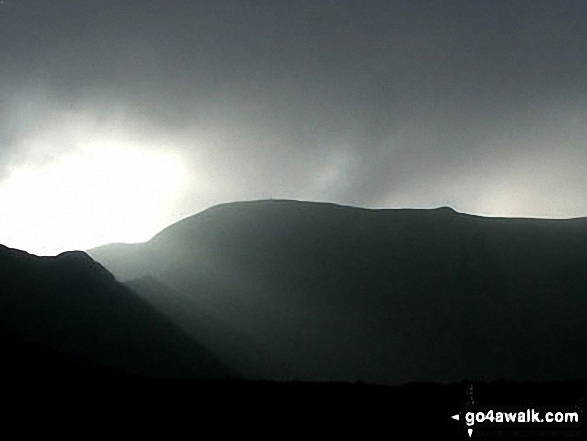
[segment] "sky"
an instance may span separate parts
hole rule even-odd
[[[0,4],[0,243],[37,254],[54,254],[69,249],[87,249],[107,243],[145,241],[169,224],[220,203],[241,200],[279,198],[325,201],[370,208],[425,208],[449,206],[461,212],[486,216],[567,218],[587,216],[587,35],[587,3],[583,0],[454,0],[450,1],[328,0],[140,0],[6,0]]]

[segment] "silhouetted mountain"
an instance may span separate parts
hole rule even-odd
[[[235,380],[187,380],[133,375],[127,372],[181,378],[185,372],[178,364],[197,358],[198,368],[188,374],[202,377],[203,365],[216,374],[215,363],[204,364],[205,352],[159,315],[130,291],[114,281],[107,271],[82,253],[74,252],[51,258],[40,258],[0,246],[0,299],[2,303],[0,326],[0,435],[1,439],[74,438],[101,437],[107,439],[133,438],[164,439],[210,436],[229,439],[251,436],[275,439],[325,438],[366,439],[452,439],[466,436],[466,425],[449,418],[461,410],[467,399],[468,383],[444,385],[426,383],[408,384],[397,387],[334,383],[266,382],[246,382]],[[585,381],[562,383],[522,384],[504,382],[475,384],[475,399],[482,405],[502,404],[528,406],[561,404],[572,406],[579,403],[587,388]],[[151,278],[144,278],[128,284],[173,315],[185,307],[190,318],[196,311],[191,301],[177,300],[184,295]],[[141,335],[155,339],[148,353],[140,353],[134,345]],[[121,361],[117,358],[118,348],[133,351],[132,358]],[[248,351],[250,342],[236,334],[235,343]],[[168,365],[151,364],[163,354]],[[475,428],[477,433],[489,440],[492,433]],[[222,333],[229,328],[213,325],[212,331]],[[165,351],[163,344],[187,352]],[[206,326],[215,321],[202,312]],[[77,346],[89,343],[98,345],[93,349]],[[564,434],[550,430],[554,437]],[[116,350],[108,353],[109,344]]]
[[[299,379],[397,384],[412,381],[459,381],[466,379],[548,380],[582,378],[587,371],[587,241],[587,218],[563,220],[487,218],[462,214],[448,208],[425,210],[372,210],[318,203],[275,200],[223,204],[171,225],[145,244],[105,246],[89,252],[122,281],[150,274],[192,302],[193,307],[237,331],[250,336],[265,351],[299,373]]]
[[[163,316],[130,290],[117,282],[109,272],[83,252],[67,252],[55,257],[37,257],[21,251],[0,246],[0,333],[3,351],[2,378],[19,375],[28,382],[35,382],[35,375],[48,381],[50,368],[41,363],[29,367],[31,357],[67,359],[79,364],[108,367],[115,371],[132,373],[152,377],[202,378],[223,377],[230,371],[171,321]],[[39,355],[38,351],[27,349],[30,345],[44,349],[46,355]]]

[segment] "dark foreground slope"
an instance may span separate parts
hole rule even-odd
[[[450,419],[469,399],[466,393],[470,386],[468,382],[446,385],[420,383],[393,387],[355,383],[247,382],[227,379],[185,380],[169,378],[184,376],[186,372],[179,366],[194,366],[196,370],[188,373],[197,377],[217,375],[226,371],[207,359],[203,351],[132,293],[114,281],[106,271],[82,253],[69,253],[53,258],[38,258],[15,250],[0,248],[1,311],[0,356],[0,439],[239,439],[254,436],[265,439],[345,439],[383,440],[394,439],[468,439],[465,424]],[[506,404],[532,407],[540,404],[569,406],[579,412],[587,388],[584,380],[564,383],[518,384],[502,382],[492,384],[474,383],[475,401],[480,405]],[[564,435],[583,437],[581,430],[570,426],[565,432],[548,428],[540,433],[559,439]],[[475,428],[475,436],[486,435],[485,440],[502,433]],[[144,279],[133,288],[153,288],[154,282]],[[175,293],[162,284],[151,295]],[[251,342],[238,336],[236,344]],[[147,352],[143,351],[145,342],[150,342]],[[189,304],[179,302],[179,309]],[[121,361],[122,352],[129,356]]]
[[[376,440],[469,439],[466,433],[467,425],[449,418],[457,413],[470,401],[467,393],[471,385],[467,383],[444,385],[425,383],[404,385],[399,387],[330,383],[293,383],[245,382],[233,380],[181,381],[139,377],[81,363],[32,343],[13,340],[9,345],[2,339],[3,356],[11,357],[16,349],[21,368],[9,375],[4,374],[0,383],[0,438],[5,439],[197,439],[208,440],[258,437],[264,439],[295,440],[345,439]],[[565,405],[581,414],[581,399],[586,396],[587,383],[578,381],[565,383],[519,384],[500,382],[491,384],[473,383],[473,398],[478,405],[517,405],[520,409],[537,408],[541,405]],[[508,431],[475,428],[475,438],[482,435],[484,439],[519,439],[513,435],[533,434],[552,439],[586,439],[583,427],[543,427],[539,432],[524,425]]]
[[[117,282],[109,272],[83,252],[68,252],[55,257],[37,257],[18,250],[0,246],[0,336],[2,344],[2,364],[0,370],[3,381],[37,369],[40,375],[50,376],[43,364],[26,361],[32,352],[28,349],[31,344],[52,354],[89,366],[103,366],[118,371],[153,377],[192,378],[209,378],[226,376],[229,372],[208,351],[130,290]]]
[[[189,300],[192,306],[249,337],[269,354],[268,364],[277,359],[300,379],[398,384],[413,381],[453,382],[468,379],[504,379],[531,381],[583,378],[587,372],[587,251],[587,219],[555,220],[486,218],[457,213],[447,208],[431,210],[369,210],[326,204],[274,200],[227,204],[212,208],[169,227],[145,244],[105,246],[89,253],[123,281],[147,275],[156,278]]]

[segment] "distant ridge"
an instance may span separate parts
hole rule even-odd
[[[587,356],[581,348],[587,343],[587,295],[587,218],[564,219],[494,218],[459,213],[446,206],[433,209],[368,209],[325,203],[281,200],[234,202],[216,206],[167,227],[145,244],[97,248],[88,252],[123,281],[150,275],[189,299],[202,310],[252,338],[271,355],[289,365],[302,379],[397,384],[413,381],[460,381],[465,379],[539,381],[581,378],[587,370]]]
[[[527,220],[534,220],[544,222],[574,221],[581,222],[587,222],[587,216],[559,219],[536,217],[511,217],[480,215],[460,212],[449,206],[440,206],[432,208],[367,208],[329,202],[320,202],[286,199],[277,199],[266,199],[242,201],[228,202],[215,205],[195,214],[186,217],[163,229],[152,238],[154,238],[165,233],[169,228],[173,228],[184,223],[197,218],[207,217],[212,213],[216,213],[226,209],[233,210],[237,208],[250,209],[254,208],[263,209],[277,209],[281,207],[291,207],[295,206],[308,208],[313,210],[321,208],[328,210],[347,210],[382,213],[443,213],[476,218],[481,219],[493,219],[522,221]],[[104,245],[110,247],[115,245],[122,246],[132,245],[133,244],[118,243],[114,244]],[[97,247],[88,251],[92,252],[103,247]]]
[[[452,208],[447,206],[442,206],[434,208],[371,208],[357,207],[350,205],[346,205],[329,202],[320,202],[286,199],[261,199],[256,200],[229,202],[215,205],[193,215],[184,218],[165,228],[155,235],[151,240],[157,240],[156,238],[167,233],[170,229],[172,230],[178,228],[184,224],[189,223],[193,220],[206,218],[226,210],[245,209],[245,210],[258,209],[278,210],[282,208],[291,209],[295,207],[296,209],[323,210],[337,211],[344,210],[371,212],[424,213],[449,213],[464,216],[476,216],[458,212]],[[140,245],[138,244],[131,244],[118,243],[105,245],[107,247],[116,246],[125,247],[129,245]],[[97,247],[87,251],[91,254],[102,247]]]

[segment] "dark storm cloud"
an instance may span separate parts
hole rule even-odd
[[[348,1],[141,1],[28,1],[14,1],[0,18],[1,103],[42,100],[44,104],[15,116],[11,108],[0,112],[2,153],[24,147],[18,140],[63,112],[89,108],[97,122],[113,120],[116,110],[139,131],[172,138],[196,172],[217,183],[218,198],[293,197],[330,200],[367,206],[451,204],[465,211],[484,211],[481,193],[490,191],[494,180],[509,183],[526,164],[544,164],[548,156],[556,165],[542,178],[552,184],[565,174],[580,176],[579,164],[585,164],[587,113],[587,5],[582,1]],[[577,178],[564,194],[581,192],[587,186],[584,178]],[[586,206],[561,207],[561,216],[586,212]],[[524,188],[531,194],[537,179],[530,166]],[[527,200],[526,214],[532,214],[538,203]],[[560,197],[556,188],[551,188],[545,199]],[[204,208],[189,200],[186,211]]]

